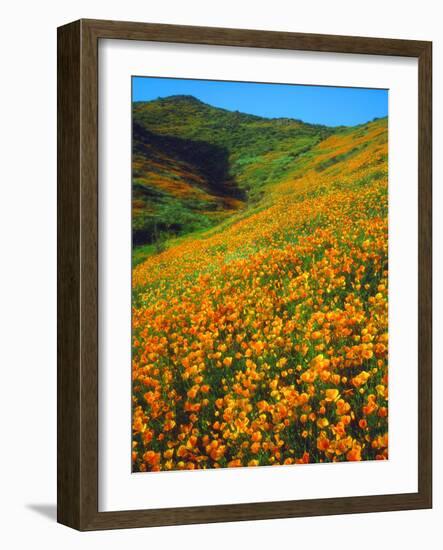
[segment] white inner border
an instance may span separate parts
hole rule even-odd
[[[302,52],[230,47],[169,44],[101,39],[99,43],[99,383],[99,511],[105,511],[285,500],[417,492],[418,483],[417,412],[417,312],[418,220],[417,216],[418,124],[418,65],[416,59],[393,57]],[[131,474],[130,461],[131,375],[131,291],[131,75],[155,76],[383,88],[389,89],[389,297],[390,351],[389,460],[370,462]]]

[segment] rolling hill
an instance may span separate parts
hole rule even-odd
[[[319,125],[306,124],[301,121],[283,118],[271,119],[225,110],[208,105],[191,96],[171,96],[148,102],[134,102],[133,107],[133,233],[134,245],[159,243],[172,235],[179,235],[210,228],[229,217],[237,211],[259,202],[267,185],[275,183],[291,172],[299,158],[337,130]]]

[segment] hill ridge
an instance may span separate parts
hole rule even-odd
[[[217,106],[202,100],[191,94],[174,94],[149,100],[140,100],[134,101],[134,105],[139,106],[151,104],[163,104],[186,103],[197,106],[198,105],[232,114],[259,120],[268,121],[294,122],[308,126],[328,128],[341,128],[345,126],[336,126],[334,127],[319,123],[308,122],[298,118],[281,116],[277,117],[269,117],[246,112],[235,109],[235,110],[224,107]]]

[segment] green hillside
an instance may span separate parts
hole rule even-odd
[[[295,164],[315,146],[338,130],[323,126],[307,124],[297,120],[283,118],[271,119],[225,110],[208,105],[191,96],[171,96],[148,102],[134,102],[133,107],[133,233],[134,245],[151,245],[160,249],[167,238],[210,228],[235,213],[259,202],[265,186],[276,183],[294,170]]]

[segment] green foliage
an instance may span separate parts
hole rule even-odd
[[[167,198],[156,205],[155,210],[142,211],[133,217],[132,225],[133,231],[133,245],[136,246],[147,243],[154,244],[159,241],[165,242],[167,236],[178,235],[209,228],[213,224],[209,218],[203,214],[192,210],[180,202],[171,198]],[[154,250],[161,251],[158,247]]]

